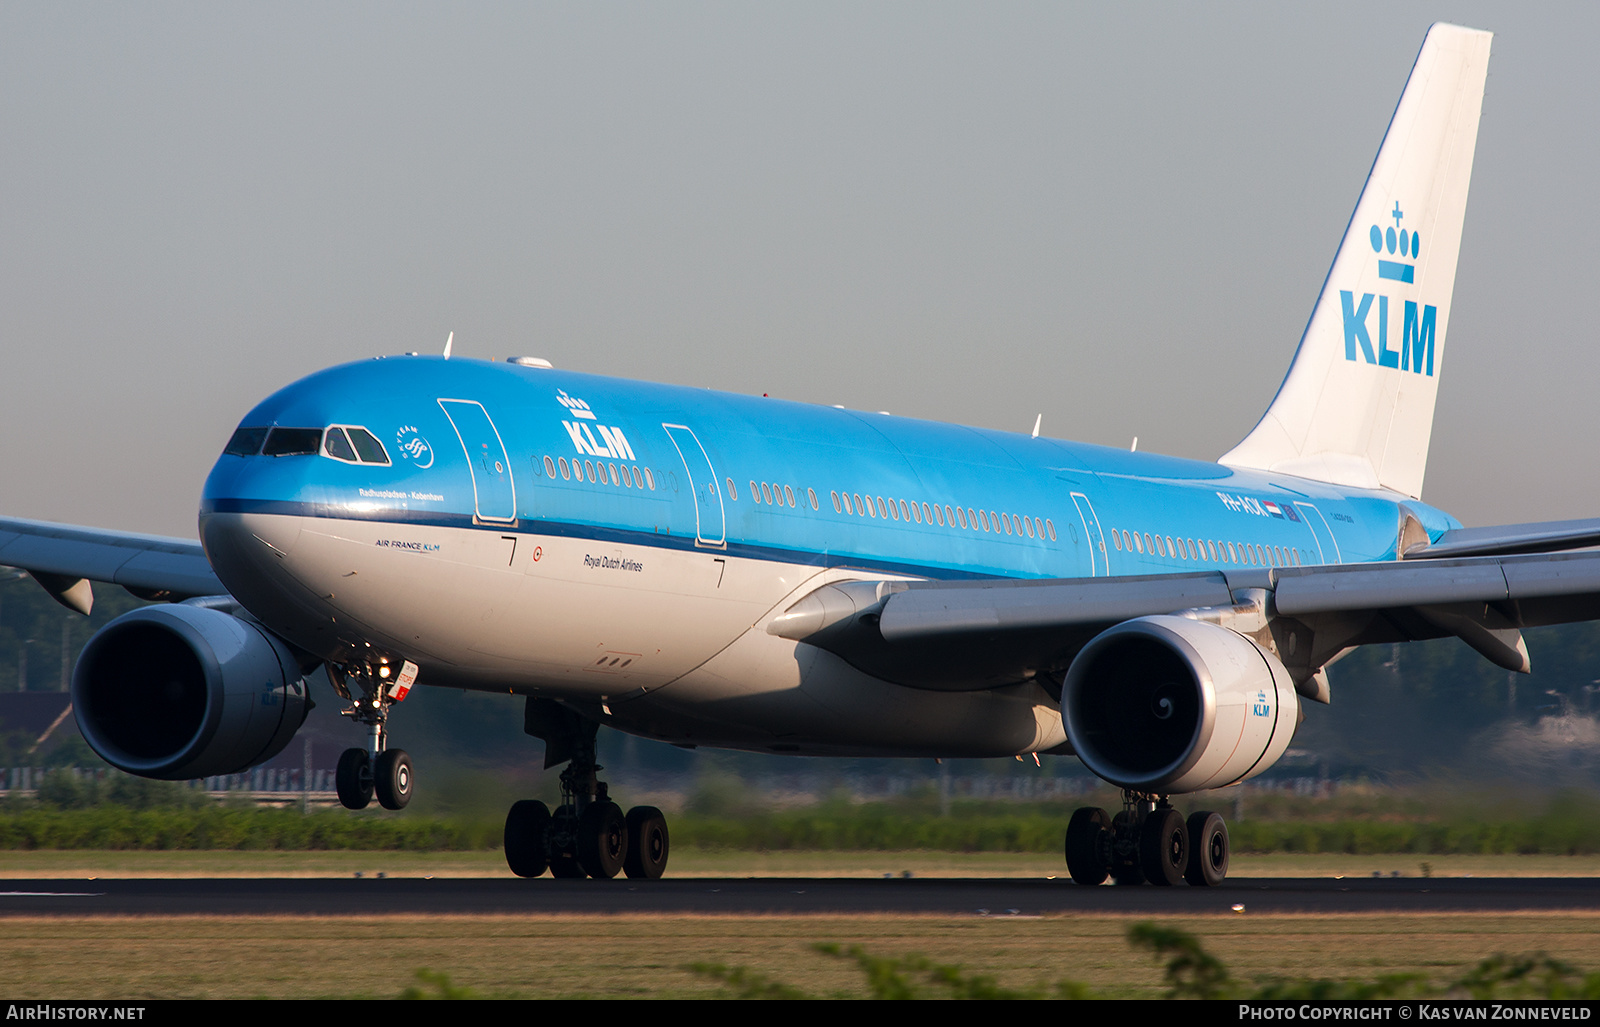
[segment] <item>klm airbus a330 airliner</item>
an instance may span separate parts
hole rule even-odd
[[[119,617],[90,640],[73,674],[73,705],[84,737],[113,766],[152,778],[183,779],[240,771],[281,752],[308,712],[308,678],[320,666],[367,738],[340,760],[338,789],[345,806],[404,807],[412,791],[411,760],[386,737],[386,713],[416,683],[523,696],[526,731],[544,740],[546,767],[566,763],[561,806],[517,802],[506,821],[506,859],[518,875],[659,877],[669,857],[666,820],[652,807],[622,811],[595,775],[598,725],[675,743],[810,755],[971,757],[1070,754],[1125,793],[1121,812],[1081,808],[1066,827],[1066,864],[1078,883],[1218,884],[1228,869],[1227,826],[1215,812],[1177,813],[1169,797],[1233,784],[1270,768],[1289,744],[1306,702],[1329,702],[1328,665],[1358,644],[1454,636],[1509,670],[1529,669],[1520,628],[1600,616],[1599,520],[1470,530],[1420,501],[1490,47],[1490,34],[1441,24],[1428,33],[1282,387],[1254,431],[1215,464],[944,424],[572,373],[531,357],[501,363],[406,354],[336,367],[283,388],[246,415],[204,484],[199,543],[11,520],[0,522],[0,562],[25,568],[60,601],[87,613],[93,580],[119,584],[158,603]]]

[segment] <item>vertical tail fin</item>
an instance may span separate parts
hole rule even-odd
[[[1381,487],[1419,498],[1424,475],[1485,82],[1491,33],[1438,23],[1429,30],[1285,380],[1262,420],[1243,441],[1220,459],[1225,465],[1275,471],[1353,487]]]

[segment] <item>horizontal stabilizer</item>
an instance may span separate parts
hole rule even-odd
[[[1421,550],[1407,553],[1407,560],[1418,559],[1551,552],[1595,546],[1600,546],[1600,519],[1581,519],[1474,528],[1462,528],[1444,532],[1440,538]]]

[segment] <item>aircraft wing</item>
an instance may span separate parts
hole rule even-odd
[[[1419,551],[1407,552],[1407,559],[1428,559],[1483,555],[1509,555],[1518,553],[1545,552],[1600,545],[1600,519],[1574,520],[1459,529],[1444,532],[1439,539]]]
[[[140,598],[165,600],[226,593],[198,542],[173,538],[0,517],[0,564],[25,569],[62,604],[86,614],[92,604],[91,580],[121,585]]]
[[[1130,618],[1177,613],[1234,627],[1271,645],[1308,696],[1326,689],[1309,683],[1323,666],[1356,645],[1456,636],[1498,665],[1523,672],[1530,667],[1519,629],[1600,618],[1600,550],[1575,552],[1285,568],[1244,568],[1184,574],[1033,581],[891,582],[824,586],[771,621],[768,632],[825,648],[867,672],[914,687],[953,689],[996,687],[1028,679],[1057,680],[1079,650],[1099,632]]]

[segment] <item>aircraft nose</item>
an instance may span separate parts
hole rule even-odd
[[[292,554],[300,534],[298,518],[213,509],[202,512],[199,528],[202,545],[219,579],[237,596],[239,589],[261,580],[270,580],[282,573],[282,562]]]

